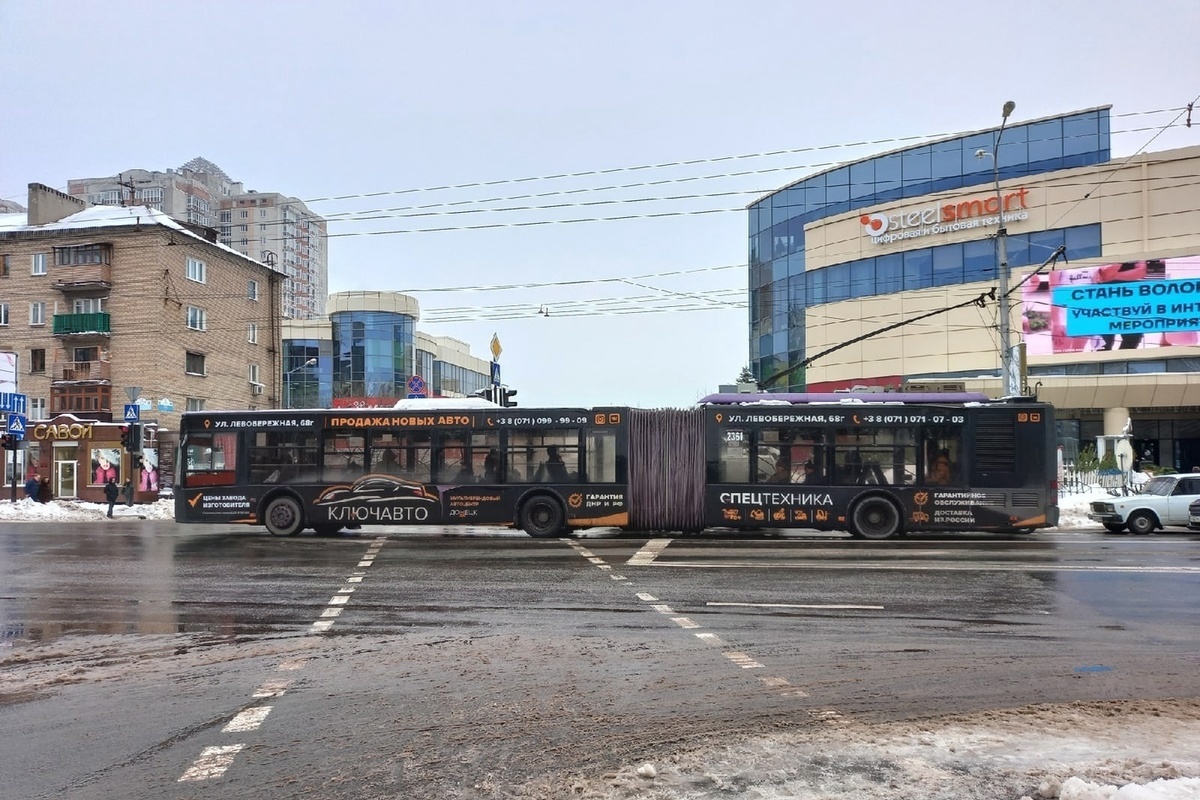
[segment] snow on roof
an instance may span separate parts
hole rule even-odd
[[[197,234],[164,212],[147,206],[114,206],[96,205],[57,221],[40,225],[29,225],[27,213],[0,214],[0,234],[12,233],[68,231],[154,225],[163,226],[195,240],[219,249],[231,255],[266,269],[277,270],[221,243],[212,241]]]

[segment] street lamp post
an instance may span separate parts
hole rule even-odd
[[[303,363],[285,373],[285,379],[287,390],[287,400],[286,407],[290,409],[292,406],[292,381],[290,376],[299,370],[318,364],[318,359],[314,357],[309,359]]]
[[[999,177],[999,150],[1001,139],[1008,119],[1015,108],[1015,103],[1010,100],[1005,103],[1002,110],[1002,123],[997,133],[992,155],[993,162],[994,187],[996,192],[998,220],[997,243],[997,253],[999,292],[999,329],[1000,361],[1003,395],[1010,397],[1019,394],[1010,345],[1011,304],[1009,294],[1010,278],[1008,268],[1006,240],[1007,234],[1004,217],[1004,210]]]

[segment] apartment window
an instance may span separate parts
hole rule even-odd
[[[201,353],[191,352],[186,352],[185,363],[185,372],[194,375],[205,375],[205,355]]]
[[[244,219],[248,218],[248,211],[243,209],[239,213],[239,218]]]
[[[243,224],[239,226],[239,232],[243,232],[244,233],[248,232],[248,225]]]
[[[64,266],[90,264],[105,264],[110,263],[111,246],[103,244],[92,244],[79,246],[55,248],[55,264]]]
[[[206,321],[206,311],[202,308],[191,306],[187,306],[187,327],[194,330],[203,331],[207,330]]]
[[[45,349],[31,349],[30,354],[30,373],[44,373],[46,370],[46,353]]]
[[[194,258],[188,257],[186,264],[186,279],[200,283],[206,283],[206,263]]]
[[[77,347],[73,349],[73,355],[72,360],[75,362],[93,362],[99,360],[99,347]]]
[[[258,327],[256,323],[249,323],[248,328],[248,342],[254,344],[258,344]]]
[[[29,419],[35,419],[40,420],[48,418],[47,412],[47,398],[40,398],[30,397],[28,403]]]
[[[259,298],[259,283],[255,280],[249,280],[247,286],[247,298],[256,302]]]
[[[186,410],[190,412],[199,411],[205,411],[205,400],[201,398],[186,398]]]
[[[30,326],[36,326],[45,325],[46,320],[45,315],[46,305],[44,301],[30,302]]]
[[[104,302],[105,298],[76,298],[73,302],[72,307],[73,313],[78,314],[99,313],[103,312]]]
[[[264,247],[266,246],[268,241],[266,237],[260,237],[260,245]]]
[[[248,238],[242,238],[241,241],[241,246],[246,247],[248,246]]]
[[[36,253],[32,255],[32,264],[31,275],[47,275],[48,258],[46,253]]]
[[[220,211],[220,223],[230,223],[232,218],[231,211]]]
[[[259,209],[259,217],[262,218],[266,218],[267,216],[267,210],[265,209]]]
[[[263,232],[267,231],[268,226],[264,223],[260,223],[259,228],[260,232]]]
[[[10,275],[10,255],[0,255],[0,276],[7,277]]]
[[[0,326],[7,326],[9,323],[9,305],[6,303],[0,303]]]
[[[259,365],[255,364],[250,364],[248,368],[248,375],[250,383],[255,384],[260,384],[261,382],[259,378]]]

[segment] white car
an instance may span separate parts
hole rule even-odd
[[[1144,484],[1139,494],[1092,502],[1088,518],[1101,523],[1111,532],[1118,533],[1126,529],[1135,534],[1150,534],[1155,530],[1170,526],[1188,527],[1189,523],[1189,506],[1193,501],[1200,500],[1200,474],[1180,474],[1176,475],[1161,475],[1153,478]]]

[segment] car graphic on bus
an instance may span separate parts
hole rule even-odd
[[[428,489],[423,484],[388,475],[368,474],[348,485],[334,485],[321,492],[314,502],[316,506],[333,507],[349,504],[371,506],[397,503],[410,504],[415,501],[419,503],[439,503],[438,495]]]

